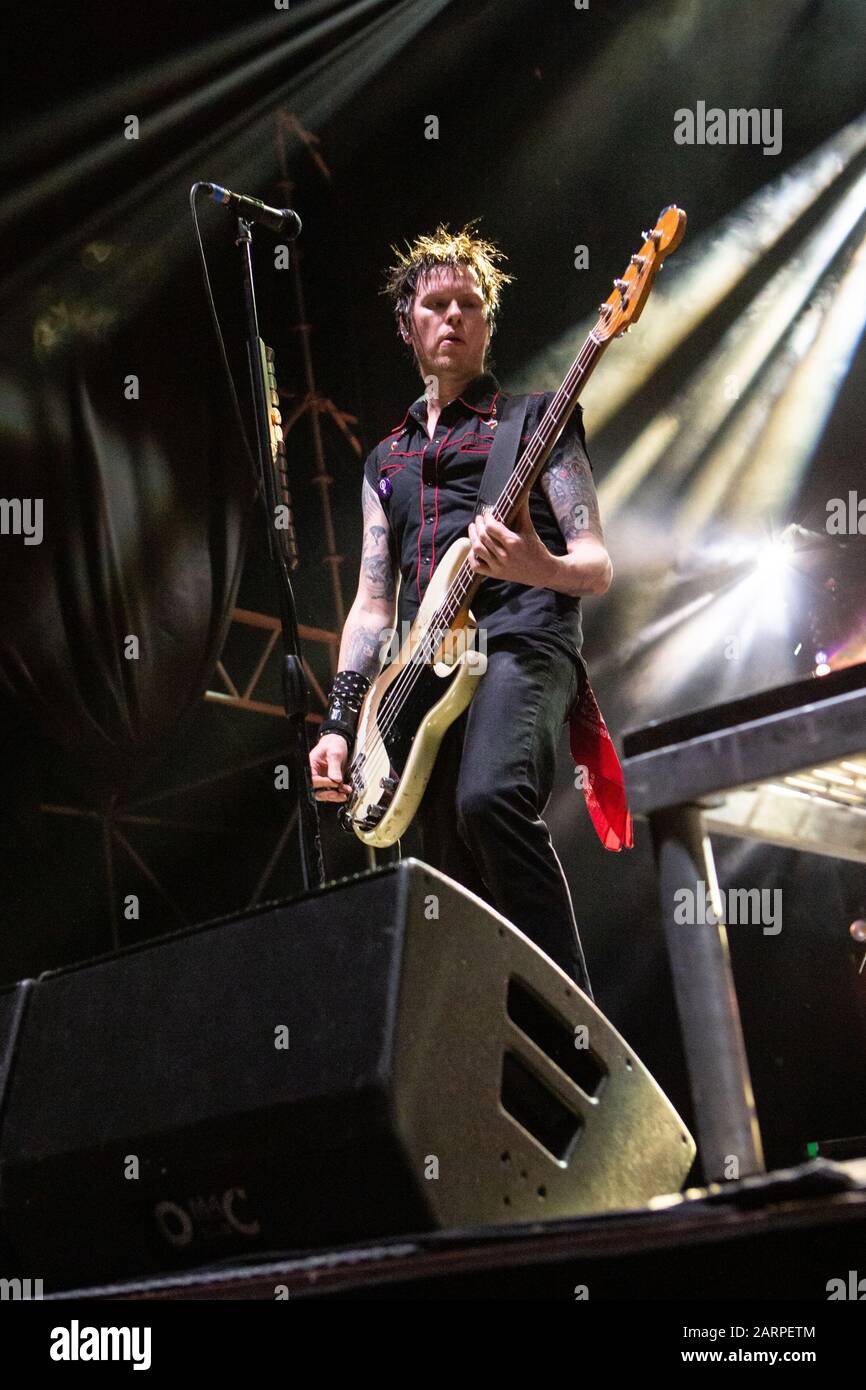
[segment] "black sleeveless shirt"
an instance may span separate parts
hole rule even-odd
[[[468,524],[473,520],[478,489],[506,397],[489,371],[472,380],[464,395],[443,407],[432,440],[427,433],[427,403],[423,394],[408,409],[402,421],[368,455],[363,469],[389,520],[391,545],[401,576],[397,615],[398,632],[403,641],[402,623],[413,621],[438,561],[457,538],[468,535]],[[487,576],[473,597],[470,609],[487,635],[488,646],[514,633],[539,645],[564,650],[579,660],[582,643],[580,598]],[[530,514],[540,539],[553,554],[566,554],[565,540],[537,479],[530,492]],[[578,404],[547,461],[577,454],[589,464],[581,409]],[[525,446],[554,396],[553,391],[530,394],[521,448]]]

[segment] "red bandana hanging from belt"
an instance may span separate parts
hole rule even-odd
[[[597,834],[605,849],[612,851],[633,847],[633,827],[627,800],[622,769],[610,735],[587,676],[582,696],[576,700],[570,714],[570,749],[576,765],[585,772],[583,788],[588,811]]]

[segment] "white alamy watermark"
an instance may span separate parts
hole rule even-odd
[[[846,498],[830,498],[826,505],[827,514],[826,529],[829,535],[866,535],[866,495],[862,499],[855,490],[850,490]]]
[[[134,1370],[148,1370],[151,1365],[151,1345],[152,1329],[148,1327],[111,1327],[81,1326],[77,1319],[72,1319],[69,1326],[55,1326],[51,1332],[50,1358],[56,1361],[121,1361],[132,1362]]]
[[[430,628],[423,642],[423,648],[431,657],[436,654],[443,643],[454,663],[465,656],[466,665],[474,675],[481,675],[487,670],[487,630],[483,627],[450,629],[447,625],[440,628]],[[408,641],[412,626],[408,620],[403,620],[399,631],[395,628],[383,628],[380,632],[380,660],[385,664],[391,664],[399,659],[404,664],[409,664],[422,649],[422,644],[416,639],[414,646],[410,646]]]
[[[43,537],[43,498],[0,498],[0,535],[14,535],[24,537],[24,545],[39,545]]]
[[[42,1300],[44,1296],[43,1287],[43,1279],[19,1278],[1,1278],[0,1283],[0,1301],[23,1301]]]
[[[842,1277],[831,1278],[825,1286],[829,1301],[866,1301],[866,1278],[861,1278],[856,1270],[848,1270],[846,1279]]]
[[[760,145],[764,155],[777,155],[782,149],[782,108],[707,108],[706,102],[699,100],[694,111],[690,108],[679,108],[674,113],[674,141],[681,145]]]
[[[717,915],[714,905],[714,896],[703,881],[698,881],[695,887],[678,889],[674,894],[675,907],[674,920],[677,925],[707,925],[722,922],[726,925],[761,925],[764,935],[777,935],[782,929],[782,889],[741,889],[719,890],[718,894],[721,916]]]

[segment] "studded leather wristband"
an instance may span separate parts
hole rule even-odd
[[[359,672],[347,669],[336,674],[329,695],[329,706],[327,714],[319,727],[319,737],[330,732],[337,732],[345,737],[350,748],[354,743],[361,706],[364,698],[371,685],[371,681]]]

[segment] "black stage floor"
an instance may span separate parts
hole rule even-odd
[[[52,1299],[191,1300],[273,1300],[277,1298],[577,1299],[638,1300],[828,1300],[832,1292],[849,1299],[860,1294],[848,1286],[862,1261],[866,1227],[866,1159],[838,1164],[818,1159],[799,1167],[663,1200],[667,1205],[523,1226],[436,1232],[324,1250],[287,1253],[162,1276],[49,1294]]]

